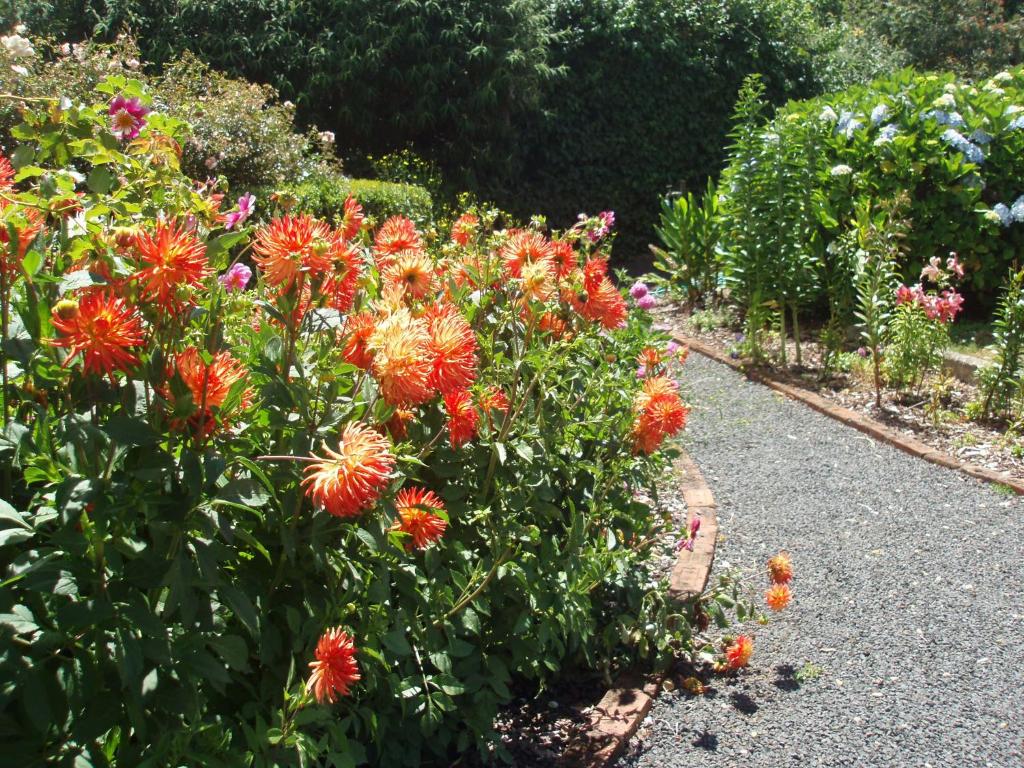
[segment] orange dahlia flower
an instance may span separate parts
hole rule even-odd
[[[383,271],[382,277],[385,284],[401,286],[412,298],[423,299],[434,289],[434,266],[429,256],[424,251],[408,250],[398,253]]]
[[[413,222],[405,216],[393,216],[385,221],[378,230],[374,239],[374,254],[381,269],[389,265],[394,257],[399,253],[407,250],[418,251],[422,250],[422,240]]]
[[[774,584],[765,592],[765,599],[769,608],[774,611],[781,611],[790,603],[792,596],[790,588],[787,584]]]
[[[6,213],[10,212],[15,214],[13,220],[5,215],[0,223],[0,243],[3,247],[0,256],[0,263],[6,276],[11,279],[21,271],[21,263],[33,242],[43,229],[44,223],[44,216],[41,211],[35,208],[22,208],[5,200],[0,199],[0,211]],[[11,253],[13,249],[9,248],[10,238],[9,228],[14,229],[17,235],[17,254]]]
[[[365,219],[362,206],[358,203],[356,199],[349,195],[344,202],[342,220],[339,229],[340,235],[345,241],[353,239],[358,234],[362,227]]]
[[[477,344],[475,334],[465,317],[451,303],[432,306],[425,315],[430,338],[429,342],[432,364],[428,385],[443,394],[454,389],[465,389],[475,380],[477,360],[476,354]]]
[[[193,288],[201,285],[211,272],[206,256],[206,247],[195,235],[173,221],[158,221],[154,233],[143,231],[136,234],[133,244],[136,253],[144,266],[133,278],[140,284],[143,296],[160,304],[163,309],[169,308],[174,301],[179,288]]]
[[[472,397],[467,390],[454,390],[445,394],[443,398],[444,406],[449,418],[448,427],[450,443],[453,448],[458,448],[473,439],[476,435],[479,418],[479,414],[474,406]]]
[[[633,406],[635,419],[633,429],[634,447],[636,451],[650,454],[656,450],[665,438],[673,436],[685,427],[689,410],[681,401],[676,383],[665,376],[656,376],[645,381],[642,389],[635,397]]]
[[[415,414],[412,410],[397,408],[392,415],[384,425],[393,440],[404,440],[408,435],[408,424],[412,422],[415,418]]]
[[[340,239],[340,232],[338,238],[334,240],[328,252],[329,264],[324,272],[324,279],[320,289],[329,306],[341,312],[347,312],[352,308],[362,272],[362,260],[358,248]]]
[[[471,213],[463,213],[453,224],[451,230],[451,241],[463,247],[467,245],[475,233],[480,219],[475,215]]]
[[[744,635],[740,635],[727,647],[725,652],[728,668],[732,670],[736,670],[748,665],[753,652],[753,643],[752,639]]]
[[[336,627],[325,631],[318,642],[315,654],[315,661],[308,663],[312,671],[307,682],[307,691],[312,691],[318,703],[334,703],[337,695],[347,696],[350,690],[350,686],[361,679],[356,658],[356,649],[353,638],[340,628]]]
[[[138,314],[121,299],[107,292],[95,291],[83,296],[75,307],[62,301],[54,308],[51,320],[54,327],[62,334],[62,338],[51,340],[49,344],[68,349],[68,356],[63,365],[67,367],[79,352],[84,356],[84,371],[112,376],[115,370],[127,371],[139,364],[139,358],[129,350],[142,344],[144,339],[142,321]]]
[[[301,270],[314,271],[330,268],[330,259],[326,257],[327,252],[336,245],[338,239],[327,224],[308,215],[294,216],[288,215],[275,219],[257,230],[253,247],[255,254],[254,260],[262,271],[267,284],[286,290],[295,281]]]
[[[592,322],[597,322],[609,329],[618,328],[625,324],[628,308],[622,295],[607,276],[607,263],[605,259],[596,258],[587,263],[583,270],[583,289],[572,298],[573,307],[581,316]]]
[[[433,368],[433,357],[430,350],[430,337],[426,322],[420,318],[414,318],[408,310],[402,307],[380,321],[369,340],[368,347],[373,354],[372,371],[379,384],[381,393],[387,403],[396,406],[418,405],[430,399],[435,392],[429,381]]]
[[[519,230],[512,232],[508,240],[500,249],[500,254],[507,272],[513,278],[521,277],[523,267],[527,264],[552,260],[554,253],[551,243],[541,234],[532,230]]]
[[[399,518],[392,528],[410,535],[410,539],[406,542],[406,549],[410,550],[414,548],[422,550],[442,537],[447,527],[447,521],[437,513],[446,510],[443,501],[432,491],[416,487],[410,487],[401,489],[397,495],[395,503]]]
[[[792,561],[786,552],[781,552],[769,560],[767,565],[770,581],[775,584],[786,584],[791,581],[793,574]]]
[[[188,424],[194,431],[200,431],[205,438],[217,429],[216,415],[212,409],[222,409],[233,387],[238,383],[248,379],[249,373],[243,364],[226,351],[218,352],[208,364],[204,361],[199,349],[190,347],[175,357],[174,370],[191,394],[192,402],[197,412],[188,418]],[[247,386],[241,393],[239,405],[244,410],[252,405],[253,390]],[[173,391],[166,386],[161,393],[173,410],[176,406]],[[172,423],[173,428],[182,429],[184,423]],[[223,414],[219,414],[223,423]]]
[[[374,504],[388,482],[390,473],[395,465],[395,459],[390,450],[390,444],[380,433],[359,422],[352,422],[345,427],[337,451],[332,451],[324,444],[325,458],[312,455],[316,462],[308,465],[305,470],[307,474],[303,481],[307,497],[330,514],[339,517],[353,517]]]
[[[660,351],[656,348],[651,346],[646,346],[637,357],[638,364],[645,367],[649,371],[651,371],[661,364],[662,358]]]
[[[521,272],[522,290],[525,298],[536,301],[545,301],[550,297],[554,289],[555,270],[551,261],[546,260],[523,265]]]
[[[12,189],[14,184],[13,179],[15,175],[15,170],[7,157],[0,153],[0,189],[7,190]]]
[[[495,411],[505,414],[510,409],[510,403],[508,397],[502,389],[496,386],[490,386],[479,396],[479,405],[482,412],[487,415],[489,422],[492,416],[492,412]]]
[[[372,314],[364,311],[348,317],[345,322],[344,331],[344,345],[342,349],[342,357],[349,363],[363,370],[367,370],[372,366],[373,354],[369,347],[369,341],[375,330],[375,320]]]

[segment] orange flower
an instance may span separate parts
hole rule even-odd
[[[554,313],[547,311],[541,317],[539,323],[539,327],[542,332],[549,333],[554,339],[560,339],[565,336],[568,328],[566,321]]]
[[[465,389],[475,380],[477,360],[476,355],[477,344],[475,335],[467,320],[453,305],[443,304],[429,308],[425,318],[430,336],[430,350],[432,361],[432,368],[428,384],[434,389],[443,394],[455,389]]]
[[[407,551],[415,548],[421,550],[440,539],[447,527],[447,520],[435,513],[445,511],[444,502],[432,491],[416,487],[411,487],[400,490],[394,502],[400,519],[394,523],[393,529],[409,534],[410,538],[406,544]]]
[[[564,278],[571,274],[578,266],[578,258],[576,252],[573,247],[572,243],[565,241],[555,241],[551,243],[553,252],[552,260],[556,270],[556,274],[558,278]]]
[[[318,703],[335,703],[337,693],[344,697],[349,694],[350,686],[361,679],[356,658],[356,648],[352,638],[340,627],[326,630],[318,642],[315,654],[316,660],[308,664],[312,670],[306,686],[307,691],[312,691]]]
[[[275,219],[257,230],[253,250],[257,255],[253,258],[262,271],[267,284],[287,290],[302,270],[314,271],[330,268],[330,259],[324,256],[338,238],[333,235],[328,225],[307,215],[295,217],[290,215]]]
[[[479,223],[479,218],[475,215],[471,213],[463,213],[453,224],[451,230],[451,241],[461,246],[466,246],[474,234]]]
[[[407,409],[397,408],[388,421],[384,425],[388,432],[394,440],[404,440],[408,434],[408,424],[414,420],[415,416],[413,411]]]
[[[552,259],[554,254],[551,243],[542,235],[532,230],[519,230],[512,232],[508,240],[501,248],[500,254],[509,275],[514,278],[521,277],[523,267],[528,264]]]
[[[743,635],[739,635],[725,650],[728,668],[732,670],[736,670],[748,665],[753,652],[753,644],[752,639]]]
[[[434,390],[429,381],[433,367],[433,357],[430,350],[430,337],[425,320],[413,317],[407,309],[401,307],[379,323],[369,340],[368,347],[373,353],[372,371],[378,381],[381,393],[387,403],[396,406],[416,405],[427,401],[433,396]]]
[[[598,322],[606,328],[612,329],[624,326],[628,308],[622,295],[607,276],[607,263],[605,259],[596,258],[587,263],[583,270],[583,289],[571,299],[575,310],[586,319],[592,322]]]
[[[684,364],[687,359],[689,355],[690,349],[688,345],[681,345],[677,353],[677,359],[679,364]]]
[[[324,443],[323,448],[328,457],[311,456],[318,461],[308,465],[305,470],[307,475],[302,484],[306,487],[306,496],[330,514],[339,517],[353,517],[374,504],[387,483],[396,460],[389,449],[389,443],[380,433],[359,422],[352,422],[345,427],[337,451],[332,451]]]
[[[6,156],[0,153],[0,189],[5,190],[9,190],[13,188],[14,184],[13,179],[15,175],[15,170]]]
[[[201,430],[203,437],[209,437],[217,428],[217,416],[221,415],[221,422],[225,424],[222,414],[215,414],[213,409],[222,409],[233,387],[239,382],[247,380],[249,373],[243,364],[226,351],[217,352],[209,364],[205,363],[199,349],[191,347],[175,357],[175,372],[191,393],[192,403],[196,412],[188,418],[187,424],[195,431]],[[241,393],[238,405],[243,410],[251,406],[253,393],[252,388],[246,387]],[[166,386],[161,393],[174,411],[176,405],[172,389]],[[185,422],[177,421],[171,424],[176,429],[183,429]]]
[[[365,218],[361,205],[350,195],[346,199],[343,206],[343,214],[341,224],[339,230],[342,238],[347,241],[353,239],[360,231],[364,222]]]
[[[635,397],[633,406],[635,418],[633,429],[634,447],[636,451],[650,454],[655,451],[666,437],[673,436],[685,427],[689,410],[681,401],[676,383],[664,376],[657,376],[646,380],[641,391]]]
[[[414,223],[409,219],[403,216],[393,216],[385,221],[377,231],[374,242],[374,254],[381,269],[387,267],[398,253],[409,250],[416,251],[422,250],[422,242]]]
[[[375,319],[369,312],[361,312],[346,318],[344,332],[346,340],[342,352],[342,357],[349,363],[358,367],[363,370],[367,370],[372,366],[373,354],[368,346],[369,341],[375,330]]]
[[[474,406],[470,393],[466,390],[453,390],[444,395],[443,402],[449,418],[448,425],[450,443],[453,448],[458,448],[475,437],[479,419],[479,414]]]
[[[382,276],[385,283],[392,285],[399,285],[413,297],[419,299],[425,298],[434,287],[434,266],[429,256],[422,251],[409,250],[398,253],[384,270]]]
[[[492,411],[497,411],[504,414],[510,409],[510,403],[507,396],[503,390],[496,386],[490,386],[479,396],[479,404],[481,411],[487,415],[490,420]]]
[[[661,363],[661,353],[656,347],[648,346],[642,350],[637,359],[638,364],[645,367],[649,373],[652,371]]]
[[[21,263],[33,242],[43,229],[44,217],[40,210],[33,208],[23,208],[0,198],[0,211],[5,214],[0,221],[0,243],[4,244],[0,255],[0,265],[10,281],[21,271]],[[10,235],[9,228],[16,230],[18,246],[16,255],[9,252]]]
[[[769,608],[774,611],[781,611],[790,603],[792,596],[790,588],[787,584],[774,584],[765,592],[765,599]]]
[[[133,245],[142,263],[147,265],[133,276],[140,283],[143,297],[157,301],[165,310],[171,305],[179,288],[193,288],[199,286],[211,273],[206,256],[206,247],[194,234],[173,222],[158,221],[154,235],[144,231],[136,234]]]
[[[356,247],[341,240],[341,234],[336,232],[337,236],[329,250],[330,265],[325,272],[321,291],[326,298],[329,306],[341,312],[348,312],[352,307],[361,275],[362,261],[359,251]]]
[[[82,297],[76,308],[61,302],[53,309],[52,324],[62,334],[63,338],[51,340],[50,344],[68,349],[68,356],[64,363],[66,368],[78,353],[83,353],[85,373],[100,373],[112,376],[115,370],[127,371],[139,363],[139,358],[129,350],[143,343],[144,337],[141,319],[133,309],[127,306],[123,300],[107,292],[95,291]]]
[[[547,260],[524,264],[521,270],[522,290],[525,298],[537,301],[544,301],[550,297],[553,291],[554,268],[552,262]]]
[[[786,552],[781,552],[769,560],[767,566],[771,582],[775,584],[786,584],[791,581],[793,574],[792,561]]]

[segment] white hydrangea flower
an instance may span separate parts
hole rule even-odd
[[[1004,70],[994,75],[990,80],[997,83],[1006,83],[1012,81],[1013,79],[1012,75],[1007,71]]]
[[[836,112],[830,107],[826,106],[822,111],[819,116],[819,120],[826,122],[834,122],[838,120],[838,116]]]
[[[938,109],[953,110],[956,108],[956,101],[952,94],[946,93],[942,96],[937,98],[932,102],[932,106]]]
[[[848,176],[853,173],[853,169],[849,165],[843,164],[838,164],[831,169],[830,173],[833,177]]]
[[[0,42],[12,58],[29,58],[35,55],[35,51],[30,41],[18,34],[0,37]]]

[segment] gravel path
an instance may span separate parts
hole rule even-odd
[[[678,692],[662,694],[619,768],[727,766],[840,766],[1021,768],[1024,764],[1024,503],[959,474],[907,456],[741,377],[730,369],[695,354],[687,361],[685,381],[693,408],[686,445],[716,494],[724,539],[719,546],[716,569],[730,563],[746,572],[758,590],[765,588],[764,561],[780,549],[788,549],[794,560],[794,603],[767,626],[749,626],[756,639],[752,666],[733,679],[717,678],[710,693],[700,698]]]

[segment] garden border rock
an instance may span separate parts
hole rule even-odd
[[[966,462],[930,446],[915,438],[904,435],[880,422],[829,400],[814,392],[782,382],[763,372],[747,368],[741,361],[732,358],[716,348],[702,341],[674,331],[673,336],[677,342],[702,355],[743,373],[748,379],[764,385],[790,398],[804,403],[814,410],[848,425],[884,443],[934,464],[957,470],[965,474],[990,483],[1006,486],[1018,494],[1024,495],[1024,481],[1016,479],[1007,474]]]
[[[565,763],[587,768],[603,768],[617,758],[650,710],[666,678],[665,672],[644,676],[632,672],[623,674],[593,709],[590,728],[583,736],[581,742],[567,750]],[[692,551],[680,549],[670,575],[667,593],[670,599],[683,603],[703,593],[709,579],[714,557],[718,534],[716,503],[702,472],[684,450],[677,462],[685,475],[680,485],[687,510],[687,527],[695,518],[701,521]]]

